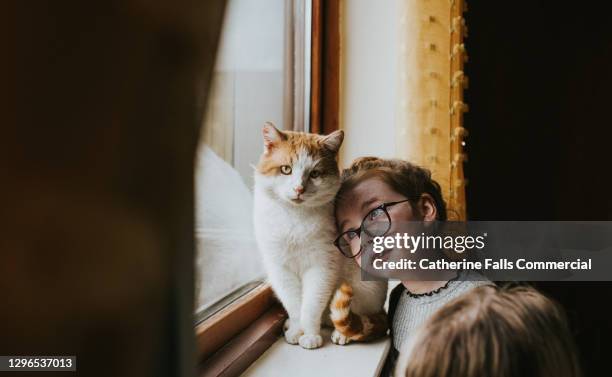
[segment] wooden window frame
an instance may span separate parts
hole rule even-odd
[[[199,376],[237,376],[243,372],[276,341],[282,333],[282,327],[287,316],[283,308],[275,297],[269,284],[262,283],[197,325],[195,330],[199,368]],[[311,51],[309,108],[310,132],[322,134],[328,134],[339,128],[340,60],[340,0],[311,0]],[[301,114],[295,114],[295,108],[291,108],[285,115],[286,119],[292,119],[295,128],[296,116],[304,119]],[[297,36],[288,43],[291,45],[304,36]],[[292,53],[285,58],[293,63]],[[298,105],[297,112],[303,112]],[[302,108],[304,103],[300,98]]]
[[[341,0],[312,0],[312,39],[311,74],[310,129],[312,133],[327,134],[339,129],[339,120],[341,65],[341,34],[340,30],[341,18]]]
[[[283,323],[286,317],[286,313],[275,297],[269,284],[262,283],[233,302],[196,326],[196,336],[197,354],[200,362],[199,369],[199,376],[234,376],[240,374],[268,348],[273,344],[281,333]]]

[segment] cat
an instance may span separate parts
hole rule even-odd
[[[386,294],[386,282],[362,282],[356,262],[343,256],[332,244],[336,234],[334,215],[334,199],[340,185],[337,155],[345,134],[339,130],[326,136],[290,131],[279,131],[272,123],[266,123],[262,129],[264,150],[255,169],[254,182],[254,220],[255,236],[271,286],[288,313],[284,336],[287,342],[311,349],[320,347],[323,343],[320,331],[323,319],[329,320],[329,305],[333,292],[345,281],[350,284],[354,293],[354,304],[346,312],[353,311],[368,315],[382,312]],[[345,345],[351,338],[335,330],[331,341]]]
[[[375,340],[387,334],[388,326],[388,319],[383,307],[386,299],[387,287],[387,282],[362,281],[353,277],[354,285],[357,289],[353,289],[352,285],[346,282],[342,283],[333,296],[330,306],[330,315],[334,328],[331,339],[335,344],[344,345],[356,341],[363,342]]]

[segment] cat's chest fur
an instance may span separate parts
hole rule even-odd
[[[331,255],[334,260],[333,240],[335,226],[333,216],[333,202],[316,208],[292,208],[269,197],[264,193],[256,191],[255,198],[254,219],[256,236],[263,254],[273,258],[278,262],[284,261],[287,265],[297,259],[306,263],[310,259],[329,260]]]

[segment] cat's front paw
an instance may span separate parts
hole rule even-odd
[[[331,335],[331,339],[333,343],[340,345],[345,345],[349,343],[350,342],[350,338],[342,334],[336,330],[334,330]]]
[[[306,334],[304,335],[303,335],[299,338],[299,342],[300,346],[306,349],[313,349],[321,347],[323,343],[323,340],[320,334]]]
[[[286,329],[284,334],[285,340],[290,344],[294,344],[292,345],[298,344],[300,338],[303,334],[303,332],[299,326],[292,326],[288,325]]]

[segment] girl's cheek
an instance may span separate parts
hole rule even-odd
[[[410,208],[406,208],[406,209],[403,208],[399,211],[394,212],[396,213],[390,214],[390,215],[392,222],[397,223],[398,223],[417,220],[414,215],[411,209]]]

